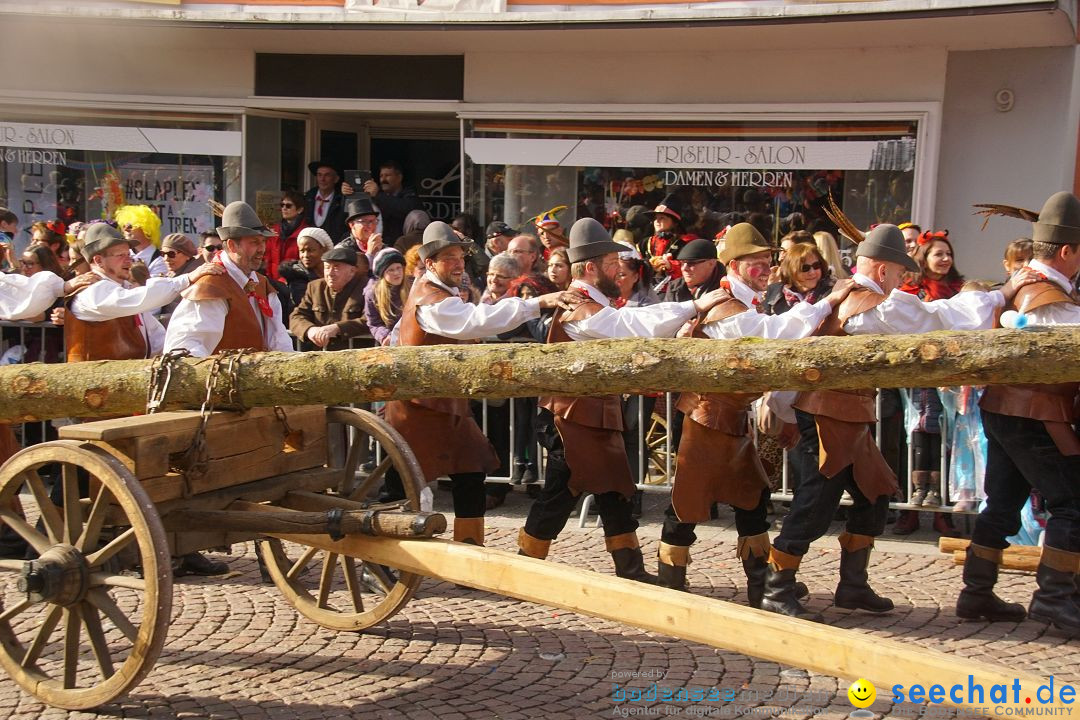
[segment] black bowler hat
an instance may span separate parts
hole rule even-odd
[[[570,229],[569,238],[568,258],[571,263],[576,263],[614,253],[626,251],[626,246],[612,240],[607,231],[599,222],[592,218],[583,218],[576,221]]]
[[[689,261],[718,260],[718,255],[716,247],[713,241],[702,238],[698,238],[685,245],[678,253],[676,259],[679,261]]]
[[[379,211],[374,206],[370,198],[364,194],[361,197],[350,199],[346,204],[347,223],[358,217],[368,215],[378,215]]]
[[[335,162],[319,159],[308,164],[309,172],[313,175],[317,174],[317,170],[321,167],[327,167],[334,170],[340,179],[343,174],[341,169]]]

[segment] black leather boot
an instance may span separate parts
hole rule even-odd
[[[1033,595],[1028,611],[1028,617],[1033,620],[1050,624],[1070,637],[1080,636],[1080,605],[1076,603],[1077,583],[1077,575],[1076,570],[1080,553],[1073,553],[1044,546],[1042,557],[1036,573],[1038,588]]]
[[[758,609],[762,609],[762,601],[765,590],[765,582],[768,569],[767,557],[763,556],[750,555],[741,559],[747,582],[747,598],[749,606]]]
[[[1027,614],[1022,604],[1003,601],[992,591],[998,579],[999,562],[1001,551],[972,544],[967,548],[963,574],[964,587],[957,600],[956,615],[963,619],[984,619],[991,622],[1022,622]]]
[[[894,603],[889,599],[879,595],[868,585],[868,569],[872,544],[853,550],[842,547],[839,573],[840,579],[834,597],[834,602],[837,607],[848,609],[858,609],[878,613],[888,612],[894,609]],[[850,535],[846,533],[841,536],[841,543],[845,542],[844,537],[850,538],[849,544],[862,544],[854,539],[862,539],[868,536]]]
[[[677,590],[686,591],[686,566],[672,565],[659,560],[658,567],[657,585]]]
[[[640,548],[622,548],[611,551],[617,576],[649,584],[658,584],[658,578],[645,570],[642,552]]]
[[[796,595],[796,586],[802,583],[797,583],[795,578],[796,570],[792,569],[781,570],[767,563],[764,581],[764,590],[760,605],[760,609],[801,619],[817,622],[824,622],[821,614],[807,609],[799,601]]]

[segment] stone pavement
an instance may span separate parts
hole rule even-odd
[[[224,580],[185,578],[175,583],[174,620],[163,653],[148,677],[127,697],[96,712],[66,712],[46,707],[23,693],[7,678],[0,679],[0,718],[24,720],[43,718],[439,718],[600,718],[637,714],[721,717],[847,718],[852,709],[845,692],[853,677],[842,680],[644,632],[610,622],[427,580],[414,598],[395,618],[362,634],[328,631],[299,616],[272,586],[261,585],[251,545],[235,547],[230,565],[241,574]],[[884,617],[842,610],[830,605],[839,557],[835,538],[824,538],[810,551],[800,575],[812,592],[808,603],[834,625],[956,654],[958,664],[969,658],[1055,677],[1059,683],[1080,683],[1080,641],[1066,642],[1035,623],[958,623],[951,612],[960,586],[960,569],[937,553],[933,536],[917,535],[908,541],[882,540],[872,570],[872,582],[896,601],[897,609]],[[742,567],[734,557],[735,535],[728,512],[720,520],[700,528],[690,572],[693,593],[744,603]],[[631,685],[647,689],[655,677],[659,687],[719,689],[740,693],[736,702],[616,703],[613,696],[613,673],[643,673]],[[612,572],[599,528],[578,529],[575,517],[553,547],[551,560]],[[519,491],[489,518],[489,545],[511,550],[530,500]],[[666,496],[649,494],[641,532],[649,565],[653,565]],[[1035,582],[1030,574],[1006,573],[999,587],[1004,597],[1026,603]],[[888,689],[878,687],[877,716],[896,716]],[[448,511],[449,493],[436,491],[436,509]]]

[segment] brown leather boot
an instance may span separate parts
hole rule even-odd
[[[670,545],[661,541],[658,552],[658,571],[657,584],[664,587],[683,591],[687,590],[686,577],[687,567],[690,561],[689,547]]]
[[[485,530],[483,517],[473,518],[467,518],[455,517],[453,527],[453,540],[456,542],[461,542],[480,546],[484,546],[484,538]]]
[[[523,527],[519,531],[518,540],[519,550],[518,554],[542,560],[547,558],[552,540],[542,540],[527,533]]]

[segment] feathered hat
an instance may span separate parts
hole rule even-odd
[[[975,214],[984,216],[983,230],[987,225],[991,216],[997,215],[1017,218],[1033,223],[1032,242],[1068,245],[1080,243],[1080,199],[1071,193],[1063,191],[1054,194],[1046,200],[1041,210],[1037,212],[1014,206],[999,204],[975,204]]]

